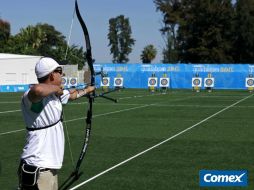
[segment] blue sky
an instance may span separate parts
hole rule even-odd
[[[118,16],[121,14],[129,18],[132,29],[132,36],[136,41],[132,52],[129,56],[130,60],[129,63],[140,63],[140,54],[144,47],[149,44],[153,44],[156,48],[158,52],[156,59],[152,62],[159,62],[162,58],[161,54],[164,43],[161,35],[159,31],[162,25],[161,21],[162,17],[160,12],[156,12],[156,8],[152,0],[79,0],[79,5],[81,14],[87,25],[90,34],[93,56],[97,63],[110,63],[112,59],[108,45],[108,41],[107,37],[108,31],[108,22],[110,18]],[[23,1],[19,0],[6,0],[1,2],[0,11],[0,17],[5,20],[9,21],[11,25],[11,33],[14,34],[18,33],[20,29],[30,25],[34,25],[40,22],[51,24],[68,38],[74,7],[74,0],[27,0]],[[84,40],[82,30],[75,16],[70,43],[83,46]]]

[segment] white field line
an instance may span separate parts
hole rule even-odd
[[[229,97],[233,98],[237,98],[241,97],[240,98],[244,96],[245,97],[244,95],[232,95],[234,96],[230,95],[220,96],[221,95],[209,96],[203,95],[205,96],[191,96],[194,98],[231,98]],[[171,92],[169,92],[165,94],[160,93],[158,94],[139,95],[136,95],[132,96],[119,98],[119,100],[126,99],[135,98],[139,98],[151,96],[165,95],[169,95],[173,93]],[[7,102],[9,101],[3,102],[5,101],[0,101],[0,104],[20,104],[20,101],[15,101]],[[71,104],[85,104],[85,102],[81,102],[83,103],[68,103]]]
[[[118,113],[131,110],[137,109],[150,106],[154,106],[157,104],[135,104],[138,105],[137,107],[129,108],[121,110],[111,112],[100,114],[94,115],[93,118],[101,116],[109,115],[111,114]],[[7,132],[0,133],[0,136],[3,135],[19,132],[26,130],[24,129],[18,129],[20,130],[15,130]],[[82,118],[78,118],[65,121],[63,122],[66,123],[71,122],[79,120],[86,119],[86,117],[80,117]],[[173,100],[176,101],[188,99],[191,97],[186,97],[188,98],[184,98]],[[6,113],[20,111],[22,110],[15,110],[11,111],[7,111],[3,112],[4,113],[8,112]],[[125,105],[136,105],[134,104],[122,104]],[[75,104],[84,104],[82,103],[72,103]],[[115,105],[117,105],[116,103]]]
[[[224,107],[222,106],[210,106],[194,105],[178,105],[170,104],[172,105],[166,104],[157,104],[154,106],[161,107]],[[114,104],[115,107],[115,105],[124,106],[132,106],[145,105],[143,104],[124,104],[116,103],[118,104]],[[0,114],[4,114],[16,112],[20,112],[22,110],[11,110],[7,111],[4,111],[0,112]],[[86,103],[72,103],[70,104],[68,105],[75,105],[88,104]],[[99,103],[99,105],[113,105],[111,104],[103,103]],[[252,107],[254,106],[247,106],[251,108]]]
[[[171,93],[166,93],[168,94],[157,94],[141,95],[137,95],[126,97],[119,98],[119,100],[124,99],[139,98],[151,96],[166,95]],[[202,98],[207,97],[211,98],[216,97],[224,98],[235,97],[241,97],[239,96],[188,96],[190,97],[179,99],[180,100],[182,100],[194,98]],[[20,109],[18,110],[14,110],[4,111],[0,112],[0,114],[4,114],[9,113],[22,111]],[[74,103],[68,103],[68,105],[74,105],[87,104],[87,102],[81,102],[77,103],[73,102]],[[10,104],[20,103],[20,101],[15,101],[13,102],[0,102],[0,104],[6,104],[8,103],[8,104],[12,103]],[[139,105],[137,104],[122,104],[118,103],[115,105]],[[97,103],[101,105],[104,103],[99,103]],[[177,101],[179,100],[177,99],[173,101]],[[105,102],[105,105],[109,105],[110,104],[106,104]]]
[[[116,111],[109,112],[95,115],[94,114],[93,118],[107,115],[118,113],[122,112],[127,111],[133,110],[146,107],[154,105],[155,104],[147,104],[145,105],[139,106],[131,108],[124,109]],[[72,119],[65,122],[70,122],[83,119],[86,119],[86,117],[82,117],[80,118]]]
[[[18,129],[20,130],[15,130],[7,132],[0,133],[0,136],[3,135],[14,133],[24,131],[26,129]]]
[[[131,110],[137,109],[141,108],[156,105],[154,104],[140,104],[142,105],[136,104],[138,105],[139,105],[139,106],[131,108],[115,111],[101,114],[94,115],[93,118],[101,116],[109,115],[111,114],[118,113]],[[0,137],[2,135],[10,134],[23,131],[26,129],[18,129],[20,130],[15,130],[7,132],[0,133]],[[83,117],[79,118],[73,119],[65,121],[64,121],[65,123],[70,122],[71,122],[79,120],[86,119],[86,117]],[[0,112],[0,114],[2,113],[6,113],[15,112],[22,111],[20,110],[14,110],[10,111]],[[87,102],[82,102],[84,103],[69,103],[72,104],[87,104]],[[189,99],[187,98],[182,98],[184,99],[180,99],[178,100]],[[143,96],[139,96],[137,97],[141,97]],[[129,98],[128,96],[127,98]],[[175,101],[177,101],[176,99]],[[117,105],[116,103],[115,105]]]
[[[165,94],[156,94],[140,95],[136,95],[132,96],[124,97],[119,98],[119,100],[126,99],[135,98],[139,98],[153,96],[165,95],[169,95],[172,93],[167,93]],[[245,95],[239,96],[207,96],[203,95],[205,96],[191,96],[194,98],[231,98],[229,97],[236,98],[240,98],[244,96]],[[7,102],[0,101],[0,104],[20,104],[20,101],[9,101],[11,102],[5,101]],[[68,103],[71,104],[81,104],[79,103]],[[81,103],[84,104],[84,102]]]
[[[138,106],[130,108],[120,110],[116,111],[109,112],[95,115],[94,114],[93,118],[97,117],[104,116],[117,113],[128,111],[142,108],[154,105],[156,104],[146,104],[144,105]],[[24,129],[18,129],[20,130],[15,130],[7,132],[0,133],[0,136],[3,135],[14,133],[26,130]],[[63,122],[66,123],[71,122],[79,120],[86,119],[86,117],[80,117],[82,118],[78,118],[65,121]]]
[[[158,93],[160,94],[156,94],[142,95],[137,95],[126,97],[119,98],[119,100],[124,99],[137,98],[139,98],[151,96],[165,95],[167,94]]]
[[[116,105],[125,105],[136,106],[138,107],[129,108],[121,110],[105,113],[94,115],[93,118],[101,116],[109,115],[111,114],[118,113],[135,109],[151,106],[162,107],[194,107],[211,108],[220,108],[224,106],[211,106],[193,105],[173,105],[175,104],[170,105],[157,103],[158,104],[121,104],[117,103],[119,104],[113,104]],[[0,133],[0,136],[3,135],[19,132],[26,130],[24,129],[18,129],[20,130],[15,130],[7,132]],[[66,123],[75,121],[79,120],[86,119],[86,117],[82,117],[80,118],[73,119],[65,121],[64,122]],[[1,113],[5,113],[18,112],[22,110],[12,110],[10,111],[0,112],[1,115]],[[234,107],[241,108],[254,108],[254,106],[236,106]],[[175,99],[174,102],[188,99],[193,98],[191,97],[186,97],[188,98]],[[74,104],[86,104],[87,102],[83,103],[71,103]],[[104,105],[109,105],[107,104],[106,104]]]
[[[238,98],[247,97],[245,95],[247,94],[242,94],[244,95],[223,95],[225,96],[221,95],[214,95],[210,96],[206,95],[199,96],[195,96],[193,97],[200,98],[208,98],[206,97],[211,98]]]
[[[0,104],[18,104],[16,103],[20,104],[22,102],[20,101],[14,101],[10,102],[0,102]]]
[[[158,107],[190,107],[194,108],[192,107],[203,108],[223,108],[226,106],[220,105],[201,105],[195,104],[197,105],[183,104],[156,104],[153,106]],[[250,106],[246,105],[247,106],[233,106],[236,108],[254,108],[254,106]]]
[[[203,123],[221,113],[227,110],[245,100],[253,96],[253,94],[251,95],[246,97],[232,104],[233,105],[228,106],[221,110],[215,113],[199,122],[174,135],[163,141],[141,152],[119,163],[107,169],[96,175],[77,185],[70,189],[70,190],[74,190],[97,178],[110,171],[132,160],[138,157],[155,148],[156,148],[161,145],[173,139],[186,132]]]
[[[4,111],[0,112],[0,114],[10,113],[15,112],[20,112],[22,110],[12,110],[8,111]]]
[[[170,104],[170,101],[169,104],[156,103],[156,104],[150,106],[159,107],[189,107],[206,108],[223,108],[226,106],[220,105],[208,105],[192,104]],[[129,103],[123,104],[125,103],[120,104],[122,103],[118,103],[113,105],[116,106],[114,105],[119,106],[136,106],[147,105],[145,104],[133,103]],[[254,104],[253,106],[249,105],[244,105],[246,106],[233,106],[236,108],[254,108]],[[111,105],[113,104],[105,103],[97,103],[97,105]],[[186,98],[184,99],[178,99],[174,101],[171,102],[174,102],[188,99],[190,98]],[[84,104],[83,102],[82,104]]]
[[[142,95],[144,96],[140,95],[133,96],[120,98],[118,99],[125,99],[136,98],[140,98],[148,96],[153,96],[162,95],[166,95],[164,94],[152,94],[148,95]],[[0,112],[0,114],[10,113],[15,112],[17,112],[22,111],[20,109],[18,110],[14,110],[4,111]],[[68,105],[74,105],[87,104],[87,102],[81,102],[77,103],[68,103]],[[4,104],[11,103],[15,104],[13,103],[20,103],[20,101],[17,101],[13,102],[0,102],[0,104],[2,103]],[[116,105],[118,105],[117,103]]]

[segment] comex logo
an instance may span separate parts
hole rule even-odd
[[[248,171],[246,170],[200,170],[199,174],[200,180],[199,179],[200,186],[247,186],[248,184]]]
[[[242,182],[241,179],[245,173],[241,174],[240,176],[234,175],[218,175],[206,174],[204,177],[204,181],[207,182]]]

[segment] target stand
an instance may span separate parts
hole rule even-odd
[[[152,93],[154,93],[156,91],[158,78],[154,77],[149,77],[148,80],[148,90]]]
[[[246,80],[245,85],[249,92],[252,93],[254,90],[254,77],[247,77]]]
[[[202,78],[198,77],[193,77],[192,80],[192,85],[193,91],[198,92],[200,92],[200,90],[202,86]]]

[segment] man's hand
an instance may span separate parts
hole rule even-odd
[[[86,87],[85,91],[86,89],[86,93],[90,93],[94,91],[96,89],[95,86],[90,86]]]
[[[58,88],[56,93],[54,94],[59,97],[62,95],[63,95],[63,87],[62,86]]]

